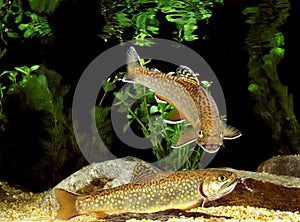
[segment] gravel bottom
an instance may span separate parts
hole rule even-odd
[[[17,221],[61,221],[55,219],[56,215],[56,211],[40,207],[43,197],[48,193],[46,192],[36,194],[25,192],[8,186],[6,182],[0,182],[0,221],[12,222]],[[219,222],[226,221],[292,221],[300,221],[300,212],[295,212],[277,211],[265,209],[266,208],[235,206],[218,206],[220,207],[194,208],[188,212],[199,212],[211,215],[209,218],[199,217],[190,217],[178,216],[178,218],[174,218],[164,219],[163,221],[173,222],[178,221],[186,222],[195,221],[215,221]],[[97,221],[95,215],[88,216],[79,216],[71,219],[70,221]],[[134,219],[130,219],[129,222],[146,222],[161,221],[159,220],[152,220],[144,219],[140,220]]]

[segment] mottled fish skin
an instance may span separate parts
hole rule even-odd
[[[195,141],[206,151],[210,153],[216,153],[223,143],[223,139],[235,139],[242,135],[237,129],[226,125],[221,121],[216,103],[210,94],[200,85],[195,73],[189,68],[181,65],[176,72],[178,76],[167,75],[159,71],[150,71],[142,67],[139,57],[134,48],[130,47],[128,51],[127,65],[128,69],[123,81],[128,82],[135,82],[145,86],[151,89],[161,98],[175,107],[182,119],[186,120],[193,126],[194,130],[191,135],[189,135],[179,138],[173,148],[179,148],[191,142]]]
[[[105,190],[95,194],[87,195],[79,195],[73,194],[61,189],[55,189],[55,194],[60,206],[57,217],[59,219],[69,219],[78,215],[96,213],[99,218],[103,218],[108,215],[128,212],[135,213],[151,213],[171,209],[189,209],[197,207],[205,202],[217,199],[231,192],[234,188],[237,182],[237,177],[235,173],[223,170],[193,170],[189,171],[181,171],[170,173],[160,173],[139,182],[134,184],[128,184]]]

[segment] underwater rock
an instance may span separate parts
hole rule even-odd
[[[214,206],[237,206],[235,205],[244,206],[258,207],[265,208],[275,210],[288,211],[295,212],[300,211],[300,178],[295,177],[272,174],[260,172],[253,172],[224,168],[234,172],[238,175],[239,181],[236,187],[231,194],[223,197],[215,201],[207,203],[205,206],[207,207]]]
[[[106,189],[118,186],[129,183],[132,178],[133,172],[146,172],[149,174],[156,173],[160,171],[159,169],[155,168],[150,164],[144,161],[134,157],[126,157],[118,159],[110,160],[98,163],[93,163],[89,165],[74,173],[59,183],[54,188],[50,190],[48,195],[46,195],[41,205],[45,207],[49,207],[52,209],[57,209],[58,205],[55,199],[54,192],[53,192],[55,188],[59,188],[67,190],[73,192],[83,194],[89,194],[98,191],[102,189]]]
[[[291,176],[300,178],[300,155],[284,155],[280,156],[275,156],[263,162],[258,166],[257,171],[258,172],[264,172],[272,174],[283,175]]]
[[[245,171],[228,168],[222,168],[234,172],[238,175],[238,183],[236,187],[231,193],[217,200],[206,203],[205,207],[231,206],[260,207],[274,210],[278,210],[294,212],[300,211],[300,178],[266,173]],[[76,172],[58,184],[55,188],[62,188],[76,193],[89,194],[99,190],[113,187],[128,183],[130,183],[133,177],[138,177],[145,174],[154,174],[161,171],[150,164],[136,158],[130,157],[106,161],[99,163],[94,163]],[[55,199],[52,188],[44,198],[41,206],[53,210],[58,209],[58,205]],[[107,219],[111,221],[117,221],[123,215],[110,215]],[[166,212],[159,212],[153,217],[158,219],[163,218]],[[135,215],[134,218],[140,219],[149,217],[145,214],[142,215]],[[127,214],[123,214],[124,218],[129,219],[132,215]],[[172,209],[167,215],[174,215]],[[138,171],[141,175],[136,175]],[[183,212],[179,214],[185,215]]]

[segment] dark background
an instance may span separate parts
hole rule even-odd
[[[258,115],[253,112],[253,102],[248,91],[249,80],[247,63],[249,59],[245,40],[250,26],[245,23],[245,17],[241,12],[249,5],[245,1],[231,0],[214,8],[213,15],[208,25],[199,27],[196,34],[208,36],[205,40],[200,39],[192,42],[184,42],[184,44],[198,52],[209,64],[218,78],[223,90],[226,101],[228,123],[242,132],[242,137],[232,141],[225,141],[225,147],[220,150],[208,167],[229,167],[246,170],[255,170],[260,163],[278,153],[274,152],[272,138],[272,133]],[[28,40],[24,43],[16,43],[10,48],[8,53],[0,63],[3,70],[22,64],[44,64],[59,73],[63,76],[62,82],[71,86],[71,90],[67,97],[67,103],[72,104],[72,94],[81,75],[90,62],[102,52],[120,42],[111,38],[106,44],[99,36],[101,32],[101,25],[105,23],[104,19],[101,15],[98,1],[88,1],[79,0],[75,1],[63,1],[51,18],[51,22],[55,35],[54,44],[42,45],[33,40]],[[278,72],[283,83],[289,87],[289,92],[294,95],[295,112],[298,117],[299,110],[299,94],[297,77],[300,46],[299,42],[300,36],[297,31],[299,18],[299,1],[293,1],[287,23],[282,28],[285,38],[285,43],[284,47],[286,51],[285,57],[279,65]],[[170,38],[171,34],[166,24],[158,38]],[[142,159],[151,161],[153,157],[149,158],[150,151],[138,155]],[[133,155],[137,152],[128,148],[128,152],[123,150],[120,156]],[[29,132],[34,131],[29,120],[23,130]],[[10,179],[17,175],[9,175]]]

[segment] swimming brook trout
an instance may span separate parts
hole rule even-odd
[[[234,139],[240,137],[241,135],[240,131],[224,123],[220,118],[218,109],[216,104],[210,93],[205,90],[200,84],[196,74],[189,68],[185,66],[180,66],[176,71],[176,76],[165,74],[157,70],[155,71],[151,71],[144,68],[141,64],[140,59],[136,51],[133,47],[130,47],[127,54],[127,72],[122,80],[125,82],[134,82],[145,86],[154,91],[158,98],[169,103],[175,108],[169,115],[167,123],[175,124],[186,120],[193,126],[182,131],[180,136],[176,139],[172,146],[174,148],[179,148],[190,143],[195,142],[205,150],[210,153],[214,153],[218,151],[220,147],[223,143],[223,139]]]
[[[209,201],[215,200],[230,193],[235,187],[237,183],[237,177],[235,173],[223,170],[191,170],[189,171],[180,171],[169,173],[159,173],[144,179],[135,183],[122,185],[114,188],[103,190],[97,193],[88,195],[80,195],[68,192],[62,189],[55,189],[56,198],[60,206],[57,216],[57,219],[67,220],[78,215],[82,215],[96,213],[98,218],[104,218],[108,215],[130,212],[133,213],[150,213],[172,209],[180,209],[185,210],[200,206]]]

